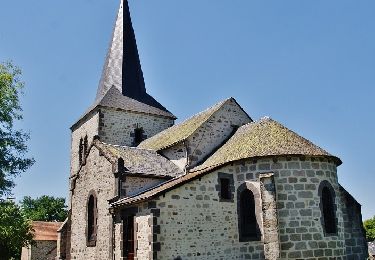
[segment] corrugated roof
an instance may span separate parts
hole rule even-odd
[[[277,122],[267,117],[258,121],[247,124],[239,128],[232,138],[220,148],[200,166],[196,167],[197,170],[219,165],[247,158],[287,155],[295,155],[316,156],[331,157],[339,164],[341,164],[341,160],[325,151],[308,140],[304,138]]]
[[[220,102],[209,108],[195,115],[179,124],[175,125],[144,141],[138,146],[139,148],[152,149],[158,151],[169,147],[185,140],[190,136],[203,124],[210,119],[212,115],[216,112],[228,101],[233,98],[229,98]]]
[[[32,223],[32,227],[34,231],[34,236],[33,240],[40,241],[57,241],[57,231],[63,223],[64,222],[51,222],[33,221]]]
[[[129,175],[133,174],[137,174],[160,177],[169,177],[174,178],[174,177],[182,175],[183,173],[175,164],[168,160],[164,157],[160,155],[155,151],[151,150],[141,149],[133,147],[120,146],[103,143],[97,140],[96,139],[95,145],[100,148],[102,152],[107,153],[117,158],[122,158],[124,161],[124,165],[127,170]]]

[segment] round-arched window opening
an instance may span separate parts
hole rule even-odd
[[[336,213],[335,194],[334,190],[330,183],[327,181],[323,181],[320,185],[319,189],[321,214],[322,214],[321,220],[325,235],[333,235],[337,234],[337,224]]]
[[[94,246],[96,245],[96,241],[97,233],[96,235],[97,229],[97,204],[96,197],[92,193],[89,197],[87,205],[87,245],[90,246]]]

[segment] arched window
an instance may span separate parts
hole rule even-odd
[[[241,209],[241,214],[240,218],[241,222],[241,235],[244,237],[256,237],[257,235],[257,227],[256,229],[257,224],[255,210],[255,202],[253,193],[250,190],[246,189],[241,193],[240,203]]]
[[[251,241],[260,240],[260,236],[261,236],[256,213],[257,213],[255,196],[252,190],[246,186],[251,184],[245,184],[245,186],[241,185],[238,191],[238,208],[239,234],[239,238],[241,242],[247,241]]]
[[[133,137],[133,144],[131,145],[135,146],[139,145],[141,142],[147,138],[148,137],[144,135],[144,131],[142,127],[138,127],[137,125],[137,128],[135,128],[133,133],[129,134]]]
[[[79,145],[79,164],[82,164],[83,160],[83,140],[81,137]]]
[[[331,185],[328,181],[323,181],[320,185],[319,189],[321,214],[322,214],[321,220],[325,235],[332,235],[337,233],[336,209],[335,200],[335,193]]]
[[[90,246],[94,246],[96,245],[97,229],[97,201],[96,197],[93,192],[90,192],[90,194],[87,205],[87,229],[86,227],[87,233],[87,245]]]

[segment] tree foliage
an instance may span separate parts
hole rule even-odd
[[[27,147],[26,143],[29,138],[29,135],[21,130],[15,129],[14,124],[16,121],[22,119],[22,110],[19,99],[25,84],[20,80],[21,70],[9,62],[6,63],[0,63],[0,197],[9,193],[11,188],[15,185],[12,178],[25,171],[33,164],[34,160],[31,158],[26,158]]]
[[[14,202],[4,201],[0,201],[0,253],[1,259],[20,259],[21,248],[30,244],[32,240],[32,230],[31,223],[22,215],[21,210]]]
[[[33,200],[31,197],[26,196],[20,203],[23,212],[26,217],[27,218],[34,221],[61,221],[61,222],[65,220],[67,216],[67,207],[65,204],[65,198],[56,198],[52,196],[42,196]]]
[[[375,215],[372,219],[366,220],[363,222],[366,233],[366,239],[370,242],[375,241]]]

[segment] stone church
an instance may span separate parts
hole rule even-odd
[[[58,231],[57,259],[122,259],[133,260],[162,259],[166,260],[215,259],[367,259],[367,246],[362,227],[361,206],[338,182],[337,167],[341,164],[341,160],[271,118],[266,117],[254,121],[233,97],[224,100],[178,124],[174,124],[176,117],[165,107],[147,93],[141,67],[127,0],[122,0],[118,13],[111,42],[94,103],[71,128],[70,212],[68,218]]]

